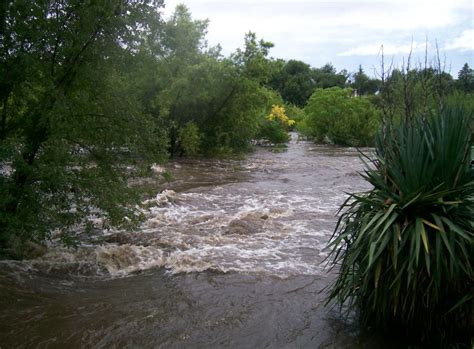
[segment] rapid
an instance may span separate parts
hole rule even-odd
[[[334,279],[336,271],[329,271],[325,263],[328,252],[326,246],[337,222],[336,212],[349,193],[370,189],[358,173],[364,169],[356,149],[317,145],[299,139],[294,133],[288,148],[277,152],[262,147],[242,160],[196,160],[182,159],[170,162],[165,166],[174,178],[144,203],[145,222],[135,231],[103,230],[92,240],[85,237],[78,249],[69,249],[53,244],[44,255],[33,260],[0,262],[0,348],[59,348],[63,347],[124,348],[329,348],[380,347],[381,338],[360,335],[352,320],[343,318],[336,309],[325,307],[325,289]]]

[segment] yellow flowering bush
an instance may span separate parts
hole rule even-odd
[[[266,116],[266,119],[270,121],[275,121],[279,122],[282,127],[288,128],[294,125],[295,121],[288,118],[284,107],[279,105],[272,105],[272,108],[270,114]]]

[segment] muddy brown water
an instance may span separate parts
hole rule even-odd
[[[336,276],[326,269],[323,262],[328,252],[325,247],[335,225],[337,207],[347,198],[345,193],[369,189],[357,172],[363,168],[356,149],[320,146],[298,140],[294,134],[287,150],[275,153],[268,148],[260,148],[243,160],[182,160],[171,162],[166,166],[174,177],[165,190],[157,189],[158,194],[147,202],[147,219],[137,231],[103,231],[98,245],[86,241],[79,249],[69,250],[53,244],[47,254],[38,259],[20,262],[0,261],[0,348],[305,348],[372,348],[387,347],[387,341],[372,335],[360,335],[353,320],[343,318],[336,310],[324,306],[325,289]]]

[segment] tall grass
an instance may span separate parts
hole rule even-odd
[[[474,172],[470,164],[471,131],[469,126],[472,119],[459,109],[451,108],[428,120],[419,119],[399,126],[389,125],[379,132],[376,141],[375,155],[369,160],[363,176],[374,187],[369,192],[351,195],[341,208],[342,213],[330,243],[332,250],[330,256],[332,264],[339,268],[339,275],[329,294],[329,300],[358,310],[363,326],[373,326],[410,337],[413,341],[434,346],[443,346],[454,343],[468,343],[473,332],[474,257]]]

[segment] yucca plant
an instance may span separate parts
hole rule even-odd
[[[443,346],[449,343],[468,342],[473,331],[474,261],[474,172],[471,166],[471,141],[470,118],[461,109],[449,109],[428,120],[419,119],[399,126],[388,125],[378,133],[374,155],[366,163],[367,167],[362,175],[373,187],[370,191],[358,194],[351,194],[340,210],[341,215],[330,243],[331,253],[329,257],[333,267],[339,268],[339,274],[329,293],[328,302],[335,302],[350,310],[357,309],[363,326],[376,326],[389,331],[400,330],[419,343]]]

